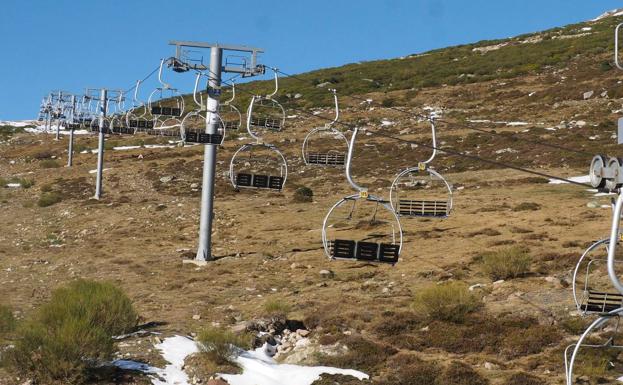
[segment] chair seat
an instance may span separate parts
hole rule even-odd
[[[329,165],[345,165],[345,155],[338,153],[312,153],[308,155],[308,164]]]
[[[448,201],[422,200],[399,200],[398,205],[398,214],[402,216],[423,217],[446,217],[448,214]]]
[[[281,190],[283,187],[284,178],[280,176],[273,176],[257,174],[239,173],[236,176],[236,187],[247,187],[261,189],[266,189]]]
[[[399,254],[399,246],[393,244],[359,241],[335,239],[330,244],[330,254],[333,259],[355,260],[369,262],[385,263],[394,264],[398,262]]]
[[[589,291],[585,293],[581,306],[580,306],[581,310],[591,313],[606,313],[623,307],[623,296],[619,293],[609,293],[593,291]]]

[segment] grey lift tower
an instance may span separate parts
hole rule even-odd
[[[175,72],[186,72],[192,70],[203,72],[209,71],[208,77],[209,81],[207,91],[208,97],[206,123],[206,134],[216,134],[218,129],[219,121],[218,113],[221,90],[221,73],[236,73],[244,77],[250,77],[265,73],[265,67],[257,64],[257,57],[259,53],[264,53],[262,49],[243,46],[237,46],[185,41],[171,41],[170,44],[176,47],[175,57],[171,58],[168,64]],[[199,236],[199,241],[196,260],[201,261],[213,260],[211,252],[211,237],[212,231],[216,157],[218,144],[205,144],[204,156]],[[192,60],[188,58],[184,48],[210,49],[210,60],[208,67],[202,61]],[[241,63],[230,64],[226,62],[223,66],[223,51],[241,52],[250,55],[249,62],[243,59]]]

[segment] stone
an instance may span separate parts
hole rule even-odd
[[[309,330],[303,329],[299,329],[296,332],[299,336],[303,337],[307,337],[311,332]]]
[[[576,126],[580,128],[585,127],[587,123],[586,121],[580,120],[576,122]]]
[[[333,278],[335,275],[333,271],[324,269],[319,272],[321,278],[328,279]]]
[[[195,265],[201,267],[207,266],[208,262],[206,261],[197,260],[193,259],[185,259],[181,262],[184,264],[190,264]]]
[[[227,382],[219,378],[215,379],[210,379],[207,383],[207,385],[229,385]]]
[[[174,180],[176,178],[173,176],[165,176],[158,179],[163,183],[168,183]]]
[[[594,94],[594,91],[590,90],[592,91],[590,91],[583,93],[583,96],[584,100],[590,99]]]
[[[590,202],[589,202],[585,205],[589,208],[600,208],[600,204],[598,202],[592,201]]]
[[[486,287],[486,285],[484,284],[479,283],[477,284],[472,285],[469,287],[469,291],[473,291],[477,289],[480,289]]]
[[[485,362],[484,364],[484,368],[487,370],[498,370],[499,368],[499,366],[495,364],[489,362]]]
[[[192,319],[195,320],[200,320],[201,318],[202,317],[198,314],[196,314],[192,316]]]

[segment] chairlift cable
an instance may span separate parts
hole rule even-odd
[[[442,148],[428,144],[396,137],[376,131],[368,130],[367,131],[374,135],[381,136],[397,141],[405,143],[414,144],[424,147],[445,152],[452,155],[479,161],[493,165],[511,169],[522,172],[564,182],[571,184],[589,188],[594,188],[589,184],[588,184],[549,174],[520,167],[470,154],[466,154],[457,150],[453,150],[446,147]],[[312,117],[326,120],[327,121],[333,121],[332,118],[320,116],[296,107],[289,106],[290,109],[299,113]],[[338,121],[337,123],[348,129],[355,129],[354,125],[346,123],[342,121]],[[237,89],[240,91],[252,96],[255,95],[251,92],[243,89]]]
[[[592,156],[595,154],[584,151],[558,145],[538,140],[534,140],[522,137],[514,133],[507,135],[517,140],[523,141],[534,144],[580,154]],[[463,128],[488,134],[503,136],[507,136],[505,134],[493,131],[473,127],[469,125],[463,124],[456,122],[452,122],[442,119],[436,119],[437,122],[448,125],[452,125],[459,128]],[[423,119],[428,119],[428,116],[422,114],[416,113],[392,106],[388,107],[382,107],[411,116]],[[311,84],[311,81],[302,78],[296,75],[289,74],[282,71],[278,70],[283,76],[289,77],[299,81]],[[343,95],[353,99],[369,103],[374,103],[378,106],[382,106],[380,103],[374,101],[369,99],[360,97],[353,95]]]

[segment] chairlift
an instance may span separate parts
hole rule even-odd
[[[232,81],[231,84],[232,97],[219,105],[219,116],[222,120],[226,130],[239,130],[242,124],[242,115],[240,111],[236,106],[232,104],[236,96],[236,86],[234,81]]]
[[[158,76],[158,82],[162,85],[154,90],[149,96],[148,101],[148,110],[154,118],[154,129],[162,129],[166,130],[179,129],[181,125],[181,119],[185,110],[185,102],[182,94],[177,89],[172,88],[170,84],[164,82],[162,78],[163,67],[166,59],[162,59],[159,69]]]
[[[348,152],[349,142],[343,133],[334,127],[339,118],[339,107],[336,89],[331,89],[334,99],[336,113],[334,120],[322,127],[318,127],[311,130],[306,136],[303,142],[302,149],[303,162],[307,165],[334,167],[339,167],[344,166],[347,152]],[[310,145],[313,142],[321,142],[321,145],[316,144]],[[339,148],[335,145],[339,142]],[[310,151],[310,146],[314,149]],[[345,146],[341,143],[345,142]]]
[[[277,93],[279,88],[278,81],[278,70],[273,68],[275,84],[275,88],[273,92],[264,96],[253,95],[251,99],[247,112],[247,129],[258,135],[260,130],[276,131],[280,131],[284,128],[285,124],[286,115],[284,107],[273,98]]]
[[[587,248],[581,256],[574,270],[572,282],[573,295],[576,307],[582,315],[598,314],[602,315],[619,308],[623,308],[623,294],[616,292],[612,292],[611,284],[608,278],[607,267],[607,258],[610,239],[606,238],[596,242]],[[623,260],[615,260],[614,263],[620,266]]]
[[[622,261],[617,258],[617,246],[621,236],[619,230],[623,205],[623,194],[619,194],[614,205],[612,221],[609,238],[595,243],[585,251],[575,269],[573,285],[574,299],[579,310],[585,314],[599,314],[598,318],[593,321],[580,337],[576,344],[569,346],[565,351],[565,364],[567,385],[572,385],[574,381],[573,371],[579,352],[582,348],[623,350],[623,346],[615,342],[615,335],[611,334],[602,345],[586,341],[588,337],[596,331],[602,329],[612,319],[615,323],[614,332],[617,333],[621,315],[623,314],[623,284],[618,278],[616,268]],[[596,265],[593,261],[597,261],[605,264],[607,276],[615,290],[614,294],[609,294],[598,285],[602,285],[601,280],[596,283],[591,273]],[[586,276],[584,284],[585,289],[580,297],[578,294],[577,275],[586,260]],[[601,247],[605,247],[607,258],[603,259],[588,257]]]
[[[230,181],[234,188],[268,189],[281,191],[287,179],[288,171],[288,165],[286,159],[281,151],[275,146],[271,144],[263,142],[259,136],[251,130],[251,126],[247,124],[247,132],[256,141],[244,145],[235,152],[231,158],[229,171]],[[245,158],[243,154],[247,155]]]
[[[586,351],[601,352],[601,356],[608,352],[612,352],[613,357],[618,356],[623,350],[623,344],[620,343],[621,337],[620,321],[623,309],[619,308],[604,314],[592,322],[580,337],[576,343],[567,346],[564,351],[565,372],[567,385],[574,385],[574,371],[576,364],[580,359],[580,352]],[[606,362],[602,362],[603,365],[615,366],[615,360],[610,361],[606,359]],[[619,362],[619,368],[616,372],[620,373],[622,368]],[[618,378],[621,374],[616,374],[612,381]]]
[[[393,264],[397,263],[402,249],[403,241],[403,232],[399,218],[389,202],[377,196],[368,193],[367,189],[356,184],[351,177],[351,165],[358,128],[354,128],[348,150],[345,167],[346,177],[349,183],[357,192],[341,199],[330,208],[324,219],[322,227],[322,241],[325,254],[330,260],[338,260],[361,261],[371,263],[384,263]],[[332,235],[328,236],[330,230]]]
[[[391,205],[399,216],[410,218],[420,217],[437,218],[447,218],[450,214],[453,204],[453,194],[452,187],[441,174],[432,168],[430,164],[437,154],[436,133],[434,117],[430,117],[432,136],[432,143],[433,151],[430,158],[414,167],[408,168],[400,172],[393,181],[390,190],[390,199]]]
[[[202,95],[198,92],[198,86],[203,75],[201,72],[197,72],[193,93],[193,99],[198,108],[192,111],[185,116],[181,123],[180,130],[180,134],[182,142],[223,145],[225,135],[225,125],[219,115],[212,111],[208,111],[207,106],[207,101],[204,103]],[[218,123],[217,133],[212,134],[208,133],[206,128],[211,119],[216,119]]]
[[[134,90],[132,103],[132,107],[126,112],[125,116],[126,126],[135,133],[142,131],[154,129],[154,123],[153,118],[145,103],[138,98],[140,86],[142,82],[141,80],[137,80]]]
[[[235,152],[231,160],[229,172],[231,185],[235,188],[258,189],[263,189],[281,191],[287,179],[287,162],[284,156],[274,145],[260,142],[249,143],[244,145]]]

